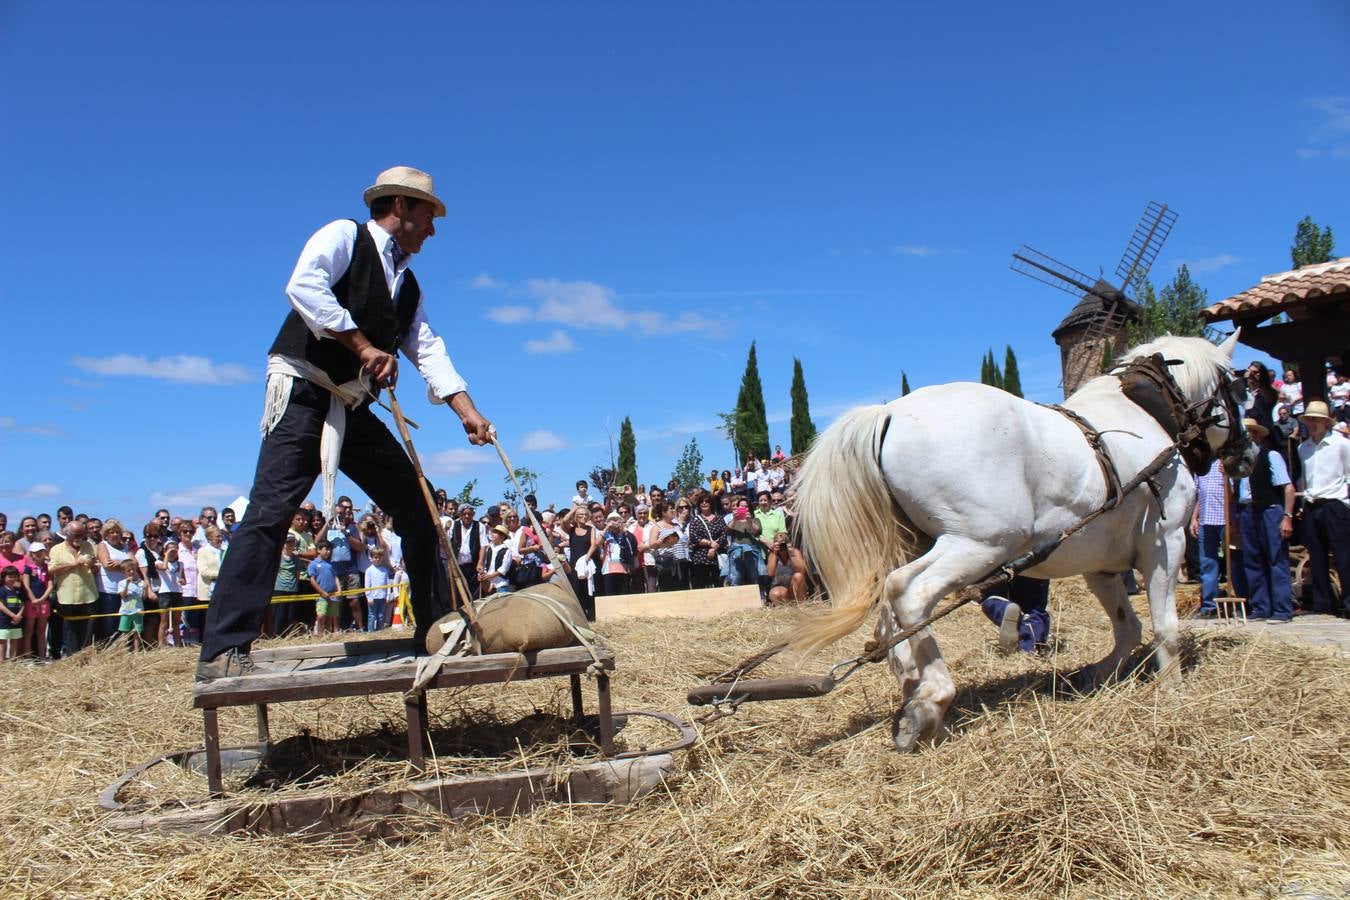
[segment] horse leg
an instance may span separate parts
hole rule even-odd
[[[1176,609],[1175,592],[1181,560],[1184,554],[1185,536],[1180,528],[1175,528],[1163,537],[1159,545],[1151,548],[1147,593],[1149,601],[1151,623],[1154,635],[1154,650],[1160,683],[1175,689],[1181,685],[1179,623]]]
[[[1105,681],[1118,677],[1130,654],[1142,639],[1142,625],[1130,602],[1120,574],[1099,572],[1084,575],[1085,583],[1099,601],[1112,623],[1114,645],[1106,657],[1094,664],[1084,667],[1074,678],[1074,686],[1081,691],[1089,691]]]
[[[971,583],[995,567],[1010,551],[1006,548],[992,548],[967,539],[943,535],[938,538],[931,550],[921,558],[891,573],[886,580],[885,599],[897,625],[902,629],[914,627],[929,616],[939,601],[950,593]],[[891,666],[901,684],[904,703],[893,724],[893,741],[898,751],[909,752],[921,741],[933,741],[941,735],[945,713],[955,696],[955,687],[931,628],[925,628],[904,644],[891,649]]]

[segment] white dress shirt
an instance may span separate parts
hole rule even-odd
[[[306,243],[287,286],[286,293],[291,304],[314,335],[321,340],[334,340],[328,332],[354,331],[358,327],[349,312],[340,305],[331,289],[349,269],[357,233],[355,224],[349,220],[338,220],[319,229]],[[399,347],[428,384],[428,395],[431,403],[442,403],[453,394],[467,390],[467,384],[453,366],[442,339],[426,320],[424,297],[419,300],[408,333]],[[412,255],[395,268],[391,250],[393,237],[372,220],[365,225],[373,238],[383,264],[390,296],[396,297]]]
[[[1350,441],[1329,429],[1320,442],[1313,442],[1310,437],[1299,445],[1298,452],[1303,465],[1303,474],[1301,480],[1306,500],[1339,500],[1347,503],[1347,486],[1350,482]]]

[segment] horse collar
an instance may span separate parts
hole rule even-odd
[[[1196,474],[1208,471],[1214,459],[1214,452],[1205,439],[1204,417],[1193,412],[1168,368],[1168,363],[1160,353],[1132,360],[1112,372],[1120,381],[1122,393],[1133,403],[1151,416],[1177,445],[1189,469]]]

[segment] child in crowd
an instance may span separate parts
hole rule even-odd
[[[157,588],[162,613],[160,617],[159,640],[161,646],[171,646],[180,642],[180,627],[185,613],[176,610],[183,605],[184,567],[179,558],[179,542],[169,539],[164,545],[161,558],[155,561]]]
[[[53,586],[48,567],[48,549],[41,540],[35,539],[28,547],[28,559],[21,575],[21,580],[26,596],[23,649],[27,652],[30,640],[34,641],[39,659],[44,661],[48,659],[48,625],[51,612],[51,597]]]
[[[123,576],[118,592],[120,598],[118,631],[120,636],[125,634],[130,650],[141,650],[141,637],[144,627],[144,610],[145,586],[135,559],[130,557],[121,561],[120,566]]]
[[[316,634],[335,633],[339,630],[340,598],[335,596],[338,590],[337,578],[331,561],[332,553],[332,543],[325,537],[316,542],[317,558],[309,564],[307,571],[311,582],[321,597],[316,603]]]
[[[274,601],[281,598],[282,602],[274,602],[271,607],[273,631],[278,636],[284,636],[297,624],[294,613],[297,604],[284,600],[298,593],[299,589],[298,569],[299,561],[296,552],[298,541],[295,533],[289,531],[284,540],[273,592]]]
[[[380,546],[374,546],[368,551],[371,563],[364,573],[364,583],[367,606],[367,630],[371,632],[385,628],[386,601],[389,596],[390,574],[385,565],[385,550]]]
[[[24,599],[21,590],[20,572],[16,566],[6,565],[0,573],[0,658],[13,659],[20,654],[23,631]]]
[[[508,591],[510,587],[507,575],[511,567],[511,551],[505,543],[510,531],[503,525],[497,525],[489,532],[491,544],[484,554],[484,565],[479,574],[481,589],[481,596],[485,597],[495,593]]]

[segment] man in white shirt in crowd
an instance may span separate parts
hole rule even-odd
[[[1308,551],[1312,580],[1311,602],[1303,604],[1318,612],[1345,613],[1344,592],[1350,585],[1350,441],[1333,430],[1334,421],[1325,402],[1314,399],[1308,403],[1300,420],[1308,430],[1310,436],[1299,445],[1298,452],[1302,467],[1300,483],[1305,503],[1301,514],[1303,542]],[[1342,585],[1342,597],[1335,596],[1330,580],[1328,554],[1333,558]]]
[[[400,349],[427,383],[430,402],[449,405],[474,445],[488,443],[493,433],[489,421],[477,410],[440,337],[429,323],[420,288],[408,262],[435,233],[434,219],[447,211],[427,173],[402,166],[384,170],[362,196],[371,213],[368,221],[338,220],[323,227],[307,241],[286,289],[291,308],[269,351],[263,438],[248,506],[227,554],[209,607],[197,678],[203,680],[247,674],[257,669],[249,654],[270,600],[281,546],[292,515],[321,475],[325,513],[331,513],[337,471],[342,470],[381,508],[389,512],[401,537],[419,643],[435,620],[449,610],[448,582],[437,558],[438,524],[425,506],[422,488],[405,450],[368,407],[381,389],[396,385]]]

